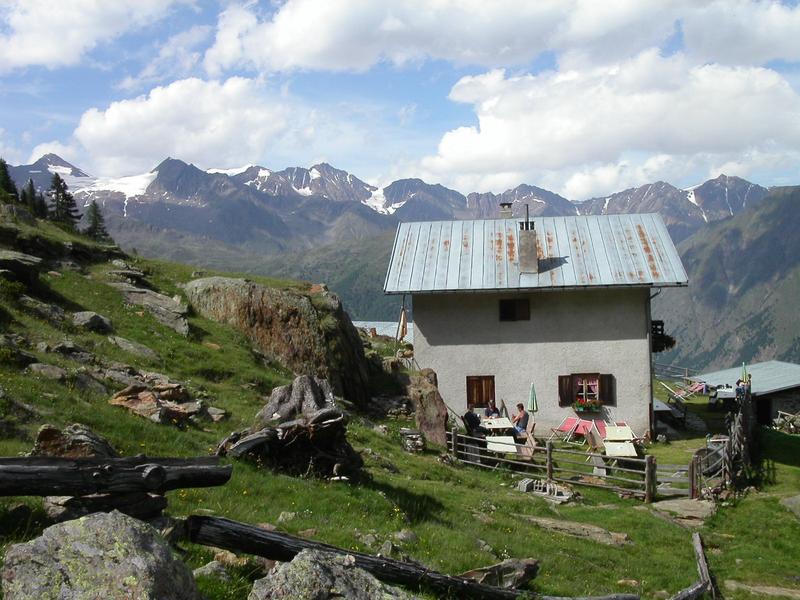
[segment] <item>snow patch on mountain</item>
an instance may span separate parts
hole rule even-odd
[[[697,201],[695,191],[696,188],[700,187],[699,185],[697,186],[693,186],[682,191],[686,192],[687,200],[699,208],[701,212],[703,218],[706,223],[708,223],[708,218],[705,212],[702,208]]]
[[[210,174],[223,174],[229,176],[234,176],[242,173],[256,165],[250,164],[241,167],[229,169],[219,169],[215,168],[211,169],[207,169],[206,172]]]
[[[147,188],[155,179],[157,175],[157,171],[152,171],[144,174],[118,178],[97,178],[92,181],[90,185],[81,188],[77,190],[89,194],[102,191],[118,192],[124,194],[126,199],[144,194]]]

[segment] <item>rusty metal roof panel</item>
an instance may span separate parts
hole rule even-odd
[[[661,217],[655,213],[626,215],[539,217],[535,219],[539,273],[521,273],[519,258],[519,219],[504,219],[403,223],[398,227],[385,284],[385,293],[419,293],[467,291],[490,291],[617,286],[683,286],[688,280],[683,265]]]

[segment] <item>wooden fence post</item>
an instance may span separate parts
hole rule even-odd
[[[553,480],[553,447],[551,441],[546,441],[546,464],[547,480]]]
[[[645,458],[645,503],[652,503],[655,497],[657,484],[656,471],[656,460],[654,455],[647,455]]]
[[[458,428],[454,426],[451,430],[451,451],[453,458],[457,459],[458,457],[457,446]]]
[[[688,467],[687,473],[689,481],[690,489],[690,498],[695,499],[698,497],[695,456],[692,454]]]

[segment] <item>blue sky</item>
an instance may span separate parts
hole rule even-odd
[[[219,2],[183,0],[0,0],[0,156],[17,165],[51,150],[95,175],[119,176],[147,172],[168,155],[208,168],[229,168],[251,163],[278,169],[327,161],[377,185],[402,177],[418,177],[463,191],[501,191],[525,182],[580,200],[661,179],[685,187],[726,172],[766,185],[795,184],[800,160],[800,11],[796,3],[726,0],[657,2],[573,0],[439,0],[288,0],[284,2]]]

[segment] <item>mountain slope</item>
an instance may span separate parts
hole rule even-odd
[[[654,302],[654,318],[664,318],[667,330],[678,339],[675,349],[659,357],[658,361],[703,368],[729,367],[738,363],[774,359],[800,362],[800,320],[797,313],[797,299],[800,295],[800,206],[800,187],[777,188],[753,207],[726,221],[713,224],[684,241],[678,247],[690,279],[689,289],[666,289]]]

